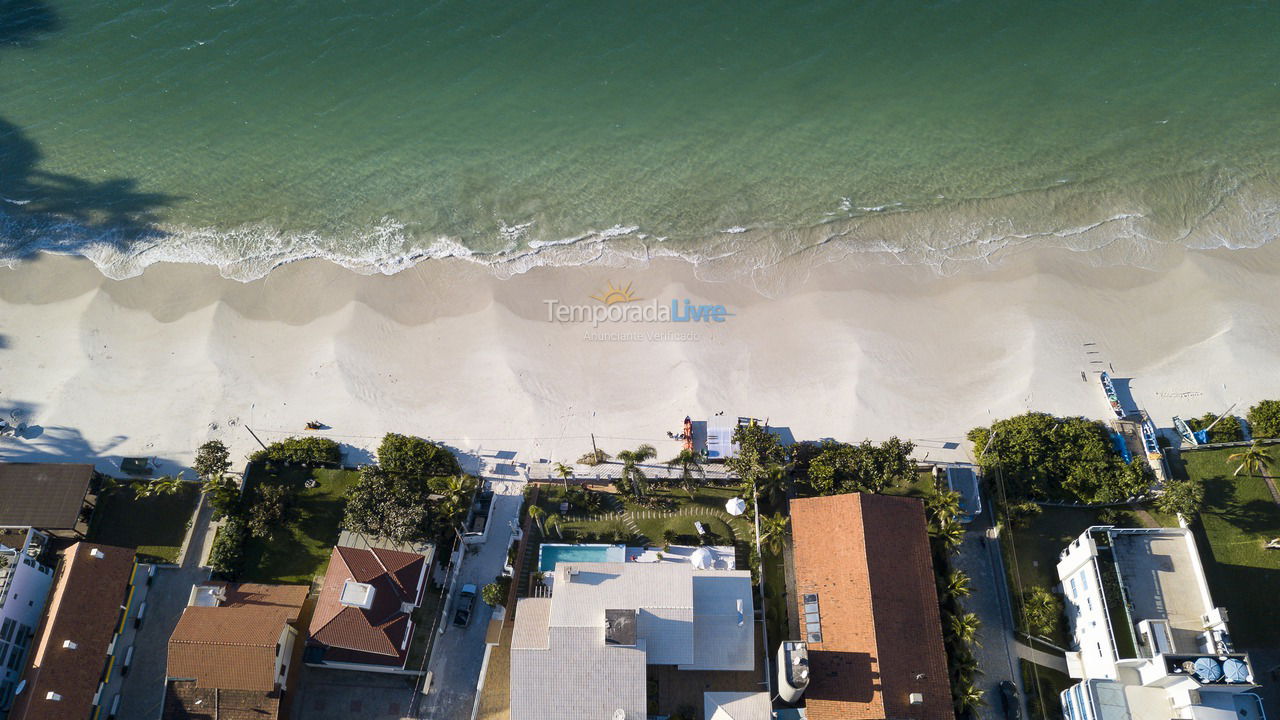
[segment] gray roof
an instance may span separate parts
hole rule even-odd
[[[0,463],[0,527],[31,527],[50,530],[75,529],[95,468],[89,464],[49,463]]]
[[[512,646],[510,675],[512,720],[540,720],[544,718],[610,718],[616,709],[626,710],[628,718],[645,718],[646,664],[678,665],[682,670],[751,670],[754,666],[754,631],[751,577],[748,571],[699,570],[687,563],[560,563],[555,570],[552,598],[523,598],[517,608]],[[637,610],[635,647],[605,644],[606,611]],[[740,623],[738,600],[744,605]]]
[[[645,720],[647,716],[646,662],[643,641],[636,647],[605,645],[604,631],[602,627],[562,627],[549,629],[549,648],[545,650],[521,649],[513,645],[511,653],[510,720],[561,720],[569,718],[612,720],[617,710],[623,710],[626,720]],[[519,601],[516,616],[516,636],[523,635],[521,627],[530,598]]]
[[[768,693],[761,692],[722,691],[722,692],[704,692],[704,720],[772,720],[772,704]]]

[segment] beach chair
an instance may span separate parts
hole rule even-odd
[[[694,524],[697,533],[701,536],[706,534],[706,529],[700,521],[695,521]]]

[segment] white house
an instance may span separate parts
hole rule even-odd
[[[1061,552],[1057,569],[1062,585],[1075,650],[1066,656],[1071,675],[1082,681],[1061,694],[1066,720],[1258,720],[1264,717],[1260,700],[1251,690],[1257,687],[1248,655],[1234,651],[1227,626],[1227,612],[1213,604],[1192,533],[1185,529],[1128,529],[1100,526],[1090,528]]]
[[[7,710],[23,670],[32,635],[40,620],[54,579],[54,560],[46,560],[49,536],[32,529],[0,533],[0,717]]]
[[[647,716],[646,670],[649,665],[674,665],[681,671],[753,670],[755,639],[751,576],[747,571],[697,569],[691,563],[562,562],[555,565],[552,597],[523,598],[518,604],[511,651],[510,702],[512,720],[560,720],[564,718],[597,718],[621,720],[644,720]],[[751,701],[735,698],[711,698],[722,704]]]

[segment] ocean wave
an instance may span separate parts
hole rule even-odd
[[[1196,250],[1254,248],[1280,237],[1280,194],[1240,185],[1225,188],[1221,196],[1192,215],[1188,227],[1172,227],[1146,208],[1085,193],[1066,201],[1047,190],[962,202],[926,209],[899,210],[900,203],[855,208],[848,197],[840,202],[851,214],[806,226],[781,229],[735,226],[697,237],[673,238],[644,231],[641,225],[622,223],[553,240],[530,238],[535,222],[498,223],[496,250],[481,251],[449,236],[422,237],[397,218],[385,217],[361,233],[339,238],[312,232],[286,232],[261,224],[230,229],[194,228],[161,225],[135,237],[50,216],[0,209],[0,265],[12,266],[37,253],[76,254],[90,259],[108,278],[134,277],[156,262],[216,265],[223,276],[242,281],[257,280],[286,263],[319,258],[364,274],[394,274],[424,261],[454,259],[485,265],[501,276],[517,275],[544,266],[638,267],[660,258],[675,258],[694,264],[700,277],[710,279],[751,278],[754,282],[795,257],[810,264],[851,260],[925,266],[945,276],[964,268],[995,265],[1003,255],[1032,247],[1051,247],[1095,255],[1100,262],[1158,267],[1162,248],[1172,247]],[[1038,215],[1027,211],[1042,205],[1055,211]]]

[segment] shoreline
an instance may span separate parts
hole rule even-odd
[[[248,284],[224,278],[211,266],[158,264],[130,280],[108,280],[87,260],[48,255],[0,273],[0,409],[22,408],[40,433],[27,439],[0,438],[0,459],[51,459],[149,455],[185,467],[199,443],[220,438],[240,457],[256,446],[245,425],[267,440],[303,432],[304,421],[317,418],[334,428],[325,435],[367,450],[387,431],[423,435],[460,448],[515,451],[523,460],[575,459],[589,448],[592,433],[609,453],[651,441],[664,459],[679,448],[664,436],[685,416],[753,415],[790,428],[796,438],[882,439],[893,434],[918,441],[917,458],[965,457],[967,429],[1029,409],[1104,418],[1106,407],[1092,376],[1082,343],[1092,342],[1161,427],[1176,413],[1185,417],[1280,395],[1280,380],[1253,370],[1280,360],[1280,332],[1269,318],[1280,268],[1280,248],[1186,252],[1166,271],[1095,265],[1070,250],[1015,253],[997,267],[940,277],[925,267],[782,262],[767,284],[699,279],[697,269],[674,259],[653,260],[646,268],[541,267],[505,279],[464,260],[418,264],[394,275],[360,275],[323,261],[296,261]],[[587,304],[610,285],[632,284],[637,299],[725,306],[733,315],[720,323],[583,325],[548,321],[545,301]],[[617,333],[638,333],[641,340],[614,341]]]

